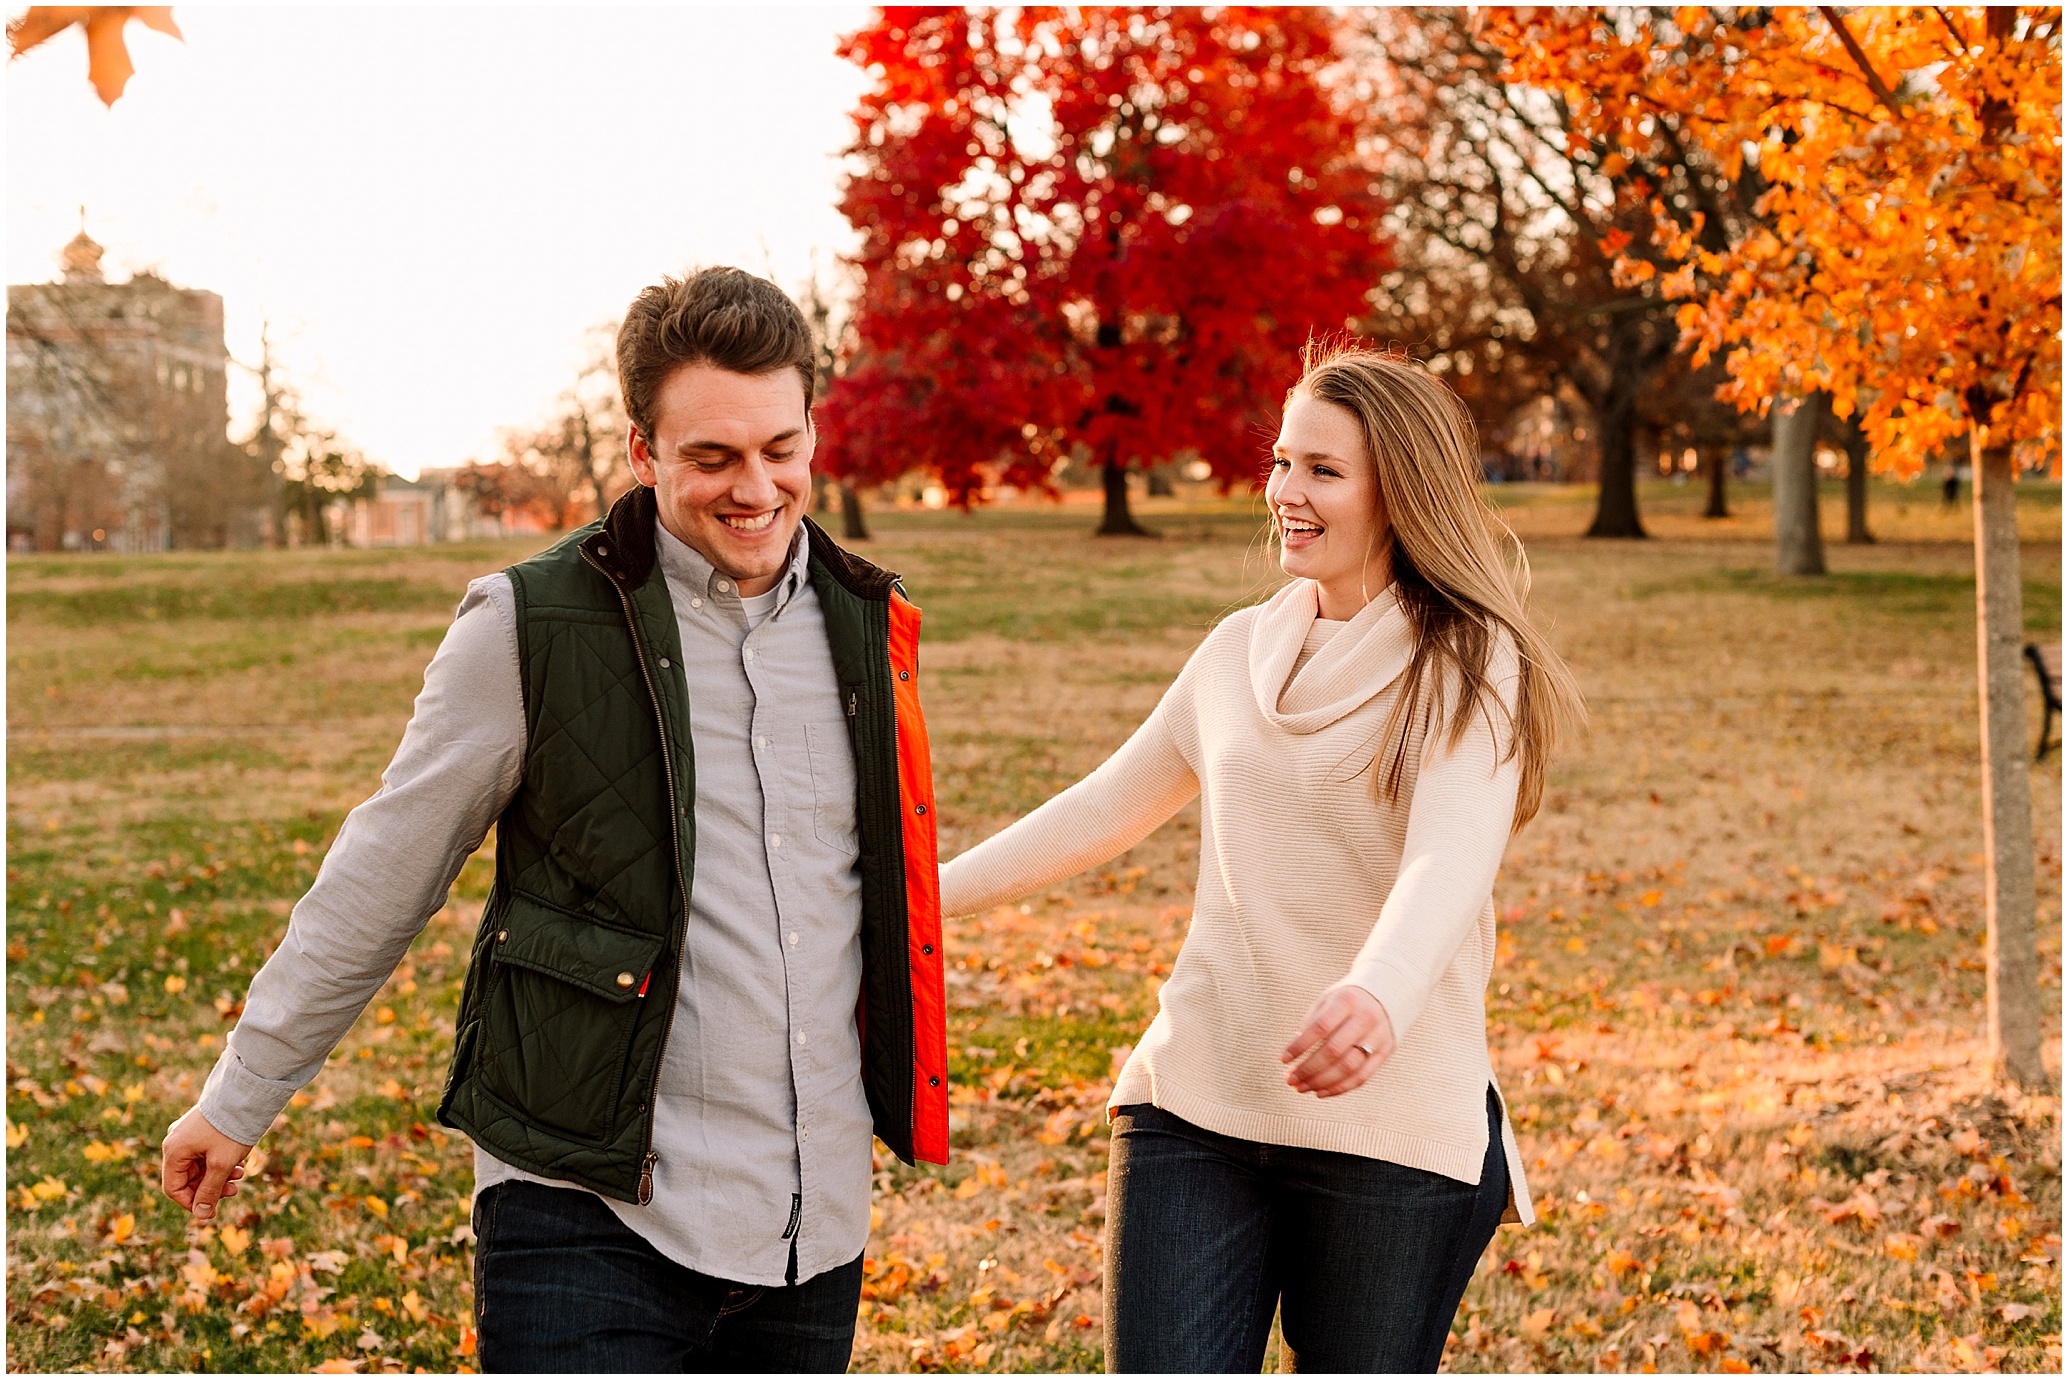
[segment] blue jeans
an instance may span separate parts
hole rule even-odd
[[[1106,1317],[1108,1370],[1119,1372],[1258,1373],[1276,1311],[1294,1370],[1340,1373],[1435,1372],[1463,1292],[1505,1209],[1509,1189],[1498,1102],[1489,1088],[1489,1146],[1478,1184],[1356,1155],[1246,1141],[1208,1131],[1148,1104],[1119,1107],[1113,1122],[1109,1180]]]
[[[474,1206],[476,1323],[483,1371],[572,1373],[741,1372],[842,1373],[849,1362],[862,1281],[862,1258],[789,1287],[746,1286],[702,1274],[671,1261],[623,1223],[605,1203],[586,1192],[510,1180],[480,1192]]]

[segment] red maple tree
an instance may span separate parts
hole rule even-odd
[[[840,379],[826,409],[822,461],[833,474],[880,480],[919,465],[934,470],[957,502],[970,503],[989,482],[1041,487],[1075,452],[1106,471],[1105,533],[1138,533],[1127,505],[1125,470],[1192,453],[1225,485],[1257,478],[1261,446],[1307,339],[1348,329],[1388,259],[1379,200],[1350,115],[1334,101],[1322,78],[1336,58],[1333,18],[1321,9],[885,9],[841,49],[876,81],[858,108],[842,209],[864,238],[855,258],[863,283]]]

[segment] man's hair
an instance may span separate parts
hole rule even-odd
[[[629,307],[616,339],[619,378],[627,415],[640,434],[653,444],[657,393],[678,367],[705,362],[734,373],[761,375],[792,367],[802,382],[807,412],[815,398],[816,352],[811,330],[797,305],[773,283],[736,268],[712,267],[644,289]]]

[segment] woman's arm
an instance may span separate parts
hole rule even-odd
[[[1048,801],[1035,811],[941,868],[943,914],[968,914],[1019,898],[1109,860],[1139,842],[1198,793],[1198,781],[1173,740],[1165,717],[1173,692],[1117,752],[1087,777]]]
[[[1504,756],[1519,685],[1519,668],[1511,641],[1499,637],[1488,672],[1502,707],[1475,713],[1460,743],[1450,747],[1447,725],[1431,727],[1411,802],[1399,873],[1375,925],[1346,979],[1382,1003],[1396,1039],[1404,1038],[1488,902],[1511,831],[1520,775],[1519,755]]]
[[[1286,1081],[1296,1091],[1330,1098],[1359,1088],[1390,1058],[1485,908],[1510,834],[1520,775],[1519,758],[1503,760],[1519,686],[1519,667],[1511,641],[1499,638],[1488,671],[1502,708],[1475,714],[1461,740],[1452,748],[1446,725],[1426,735],[1397,877],[1379,918],[1346,977],[1318,997],[1280,1058],[1290,1066]]]

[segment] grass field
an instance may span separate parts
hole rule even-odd
[[[1593,728],[1561,757],[1543,815],[1513,842],[1497,893],[1504,928],[1489,1033],[1544,1221],[1497,1237],[1467,1297],[1447,1360],[1451,1370],[2059,1370],[2061,1102],[1989,1087],[1980,1064],[1982,976],[1972,568],[1965,509],[1941,510],[1935,489],[1876,491],[1876,547],[1832,546],[1829,579],[1774,578],[1759,491],[1741,491],[1737,518],[1703,522],[1697,486],[1646,486],[1652,543],[1585,543],[1586,493],[1519,486],[1495,494],[1531,544],[1540,604],[1590,696]],[[478,858],[344,1045],[255,1156],[251,1185],[216,1227],[196,1228],[156,1193],[155,1150],[165,1124],[195,1097],[244,992],[348,809],[373,789],[464,582],[525,553],[516,545],[423,550],[21,559],[8,563],[7,1365],[14,1370],[443,1370],[471,1366],[467,1144],[433,1122],[465,953],[489,870]],[[1059,890],[950,925],[954,1163],[942,1171],[881,1163],[856,1370],[1097,1370],[1106,1093],[1114,1063],[1147,1022],[1189,917],[1198,828],[1191,809],[1120,860]],[[1140,721],[1213,620],[1276,587],[1253,504],[1199,500],[1144,505],[1161,542],[1095,542],[1082,506],[878,514],[870,557],[901,571],[926,614],[925,677],[946,854],[951,856],[1088,771]],[[2034,772],[2045,1006],[2061,1002],[2060,755]],[[2042,640],[2060,638],[2060,488],[2025,494],[2027,623]]]

